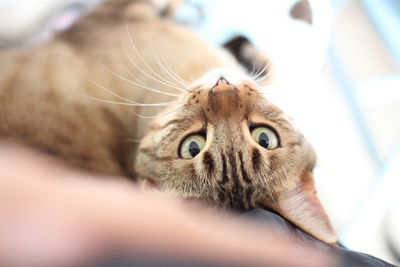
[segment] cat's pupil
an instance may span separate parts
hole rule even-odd
[[[269,144],[269,139],[266,133],[262,132],[259,136],[259,144],[264,147],[267,148],[268,148]]]
[[[200,151],[199,144],[198,146],[197,142],[192,141],[189,146],[189,152],[192,157],[196,156]]]

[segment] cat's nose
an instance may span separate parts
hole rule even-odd
[[[230,84],[225,78],[221,77],[214,86],[211,90],[209,94],[209,103],[212,111],[214,115],[221,118],[225,118],[234,114],[237,109],[238,105],[238,93],[236,88]]]
[[[235,90],[234,86],[231,85],[224,77],[220,77],[216,84],[215,85],[212,89],[211,92],[214,94],[228,92],[230,91],[235,92]]]

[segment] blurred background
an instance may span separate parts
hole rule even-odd
[[[315,175],[319,194],[339,234],[341,242],[350,249],[368,253],[394,263],[400,263],[400,76],[400,0],[253,0],[239,1],[217,0],[188,0],[180,2],[174,16],[175,20],[190,27],[211,43],[219,46],[237,36],[245,36],[270,57],[272,62],[271,83],[268,97],[291,116],[309,141],[313,144],[319,157]],[[67,28],[77,18],[98,4],[102,0],[0,0],[0,45],[7,46],[24,43],[30,45],[46,41],[57,31]],[[169,1],[156,1],[161,7]]]

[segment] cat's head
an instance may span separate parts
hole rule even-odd
[[[140,177],[159,187],[180,197],[199,199],[216,203],[220,206],[243,210],[255,208],[268,208],[276,211],[310,234],[328,243],[337,242],[336,236],[327,216],[316,195],[312,172],[316,159],[313,148],[296,128],[289,117],[264,97],[257,88],[256,84],[248,77],[225,69],[217,69],[208,73],[191,85],[183,106],[179,111],[170,113],[153,121],[148,132],[140,145],[135,169]]]

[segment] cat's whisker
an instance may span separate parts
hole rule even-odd
[[[259,72],[262,67],[262,65],[258,65],[256,68],[256,63],[255,65],[254,61],[252,61],[253,69],[251,75],[250,73],[250,78],[251,76],[254,80],[254,76],[259,73]]]
[[[154,46],[152,39],[150,37],[150,42],[153,52],[154,55],[158,64],[163,72],[168,76],[177,82],[183,85],[184,86],[188,86],[189,84],[188,82],[184,81],[179,77],[177,78],[168,70],[163,62],[162,62],[160,57],[157,51]],[[183,90],[187,92],[190,92],[186,89],[184,88],[180,88]]]
[[[146,86],[146,84],[137,78],[134,74],[130,72],[129,68],[125,66],[122,67],[125,69],[126,73],[130,74],[128,75],[130,76],[138,83],[142,85],[142,86]]]
[[[134,43],[133,38],[130,33],[127,22],[126,24],[126,30],[128,34],[129,40],[131,45],[135,51],[140,61],[155,75],[162,80],[157,79],[150,75],[137,65],[131,57],[130,57],[128,52],[124,44],[122,44],[124,52],[128,58],[129,61],[141,72],[149,78],[157,82],[166,86],[180,90],[182,90],[183,89],[173,84],[155,72],[145,61],[138,50],[135,44]]]
[[[174,85],[168,84],[153,77],[139,67],[130,56],[126,49],[126,48],[123,44],[123,49],[125,54],[132,65],[133,65],[142,73],[147,77],[159,83],[169,87],[174,88],[181,90],[183,89]],[[137,80],[138,80],[136,77],[134,78]],[[172,95],[176,95],[178,94],[174,94]],[[165,93],[167,92],[162,91]],[[133,74],[130,75],[133,76]],[[170,94],[169,92],[168,94]]]
[[[148,103],[150,104],[142,103],[133,103],[121,102],[103,99],[87,95],[85,95],[85,96],[98,101],[101,102],[112,104],[122,105],[129,106],[149,107],[160,107],[175,106],[183,103],[178,102],[172,102],[154,103]]]
[[[154,92],[170,96],[177,97],[182,97],[182,95],[178,94],[169,93],[164,91],[158,90],[147,86],[140,83],[135,82],[126,78],[125,77],[118,74],[109,69],[105,66],[102,64],[98,62],[98,64],[108,72],[121,79],[129,83],[134,85],[148,90]]]
[[[174,78],[177,82],[179,82],[184,86],[186,87],[190,85],[190,83],[182,78],[174,72],[174,71],[171,66],[166,66],[161,59],[160,55],[154,47],[152,40],[151,41],[150,39],[153,50],[154,52],[155,50],[156,55],[159,60],[161,64],[161,66],[164,66],[164,68],[170,76],[171,74],[173,79]]]
[[[256,80],[257,81],[253,81],[256,85],[258,87],[268,86],[271,85],[271,81],[270,77],[272,77],[272,75],[273,74],[269,73],[268,74],[261,78]]]
[[[266,65],[260,70],[257,71],[255,76],[251,78],[254,78],[252,79],[256,81],[260,79],[261,78],[257,78],[261,75],[267,70],[269,69],[271,62],[272,61],[268,61]],[[268,75],[270,72],[267,73],[267,74]],[[262,76],[261,79],[263,78]],[[265,74],[264,76],[266,76]]]
[[[266,64],[253,78],[253,80],[257,80],[257,78],[261,75],[268,69],[269,65],[270,64]]]
[[[273,74],[274,70],[272,70],[267,73],[267,74],[260,78],[255,80],[254,82],[259,86],[262,86],[269,85],[270,81],[269,79]]]
[[[271,72],[268,73],[262,77],[258,79],[254,80],[254,81],[258,86],[262,86],[263,84],[261,83],[266,82],[267,82],[266,79],[269,79],[267,78],[271,77]]]
[[[166,83],[155,78],[146,72],[141,68],[135,62],[131,57],[128,52],[124,44],[123,46],[122,44],[123,50],[128,59],[131,64],[143,74],[147,77],[163,85],[174,88],[177,87],[168,83]]]
[[[182,82],[182,84],[186,85],[184,86],[189,86],[190,84],[190,83],[182,78],[177,74],[176,73],[172,68],[173,67],[167,66],[167,68],[174,77],[175,77]]]
[[[165,113],[159,115],[151,116],[147,116],[139,114],[134,111],[132,111],[132,115],[133,114],[138,117],[140,118],[147,119],[159,118],[170,114],[175,112],[183,108],[185,106],[183,105],[171,111],[169,111]]]
[[[131,47],[133,48],[140,61],[144,64],[146,68],[163,81],[170,85],[174,85],[174,84],[167,80],[152,69],[146,62],[137,48],[133,38],[129,29],[129,26],[127,21],[125,21],[125,29],[128,36]],[[137,68],[144,74],[151,79],[155,80],[153,81],[162,82],[152,76],[145,72],[132,60],[131,59],[132,64]],[[122,42],[125,53],[126,55],[127,53],[128,58],[130,58],[125,46]]]
[[[118,98],[128,102],[131,103],[135,104],[136,102],[129,99],[123,97],[117,94],[105,87],[94,81],[90,80],[89,81],[89,82],[98,87],[104,90],[110,94],[117,97]]]
[[[254,73],[255,75],[256,67],[254,61],[255,60],[250,61],[252,62],[252,70],[250,74],[248,75],[251,77],[253,77]]]

